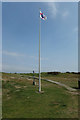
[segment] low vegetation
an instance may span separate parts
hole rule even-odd
[[[42,91],[44,91],[43,93],[39,93],[38,90],[38,80],[36,80],[36,84],[37,83],[34,87],[33,82],[33,80],[28,78],[28,76],[32,76],[34,74],[30,73],[30,74],[19,73],[13,74],[15,73],[3,73],[2,76],[2,82],[3,90],[2,88],[3,94],[3,102],[2,106],[3,118],[78,118],[78,95],[73,92],[74,93],[70,93],[69,91],[62,87],[55,84],[50,83],[42,80]],[[72,87],[76,87],[77,89],[77,82],[78,78],[77,74],[61,73],[57,74],[59,75],[55,75],[44,73],[43,72],[41,76],[44,78],[51,79],[53,80],[62,82]],[[39,75],[35,73],[35,77]]]

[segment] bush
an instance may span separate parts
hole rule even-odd
[[[67,72],[65,73],[69,73],[71,72]]]
[[[61,73],[59,72],[47,72],[47,74],[57,75]]]

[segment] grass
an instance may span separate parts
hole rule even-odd
[[[42,90],[45,92],[42,94],[38,93],[38,85],[34,86],[32,85],[33,81],[28,79],[27,79],[26,75],[28,74],[19,74],[3,73],[3,81],[2,79],[3,86],[3,90],[2,88],[3,94],[3,101],[2,108],[3,118],[77,118],[78,116],[78,96],[70,93],[65,89],[64,88],[54,84],[44,81],[42,81]],[[50,76],[46,75],[42,77],[45,77],[51,79]],[[57,77],[62,78],[62,76],[54,76],[57,81]],[[38,84],[38,79],[37,82],[36,80],[37,84]]]
[[[2,73],[0,73],[0,120],[2,117],[2,78],[1,80],[2,76]]]
[[[2,116],[2,97],[1,93],[2,91],[0,87],[0,119]]]

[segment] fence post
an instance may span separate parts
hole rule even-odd
[[[33,85],[36,85],[34,73],[34,70],[33,73]]]

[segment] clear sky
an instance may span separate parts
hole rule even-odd
[[[3,61],[3,69],[1,69],[5,72],[32,72],[33,70],[38,73],[38,68],[39,44],[39,8],[41,8],[41,11],[47,16],[47,20],[45,21],[41,20],[41,71],[58,71],[62,72],[71,71],[78,71],[78,3],[74,2],[55,2],[57,3],[51,2],[20,2],[15,2],[9,3],[7,2],[2,4],[2,42],[3,58],[2,63]]]

